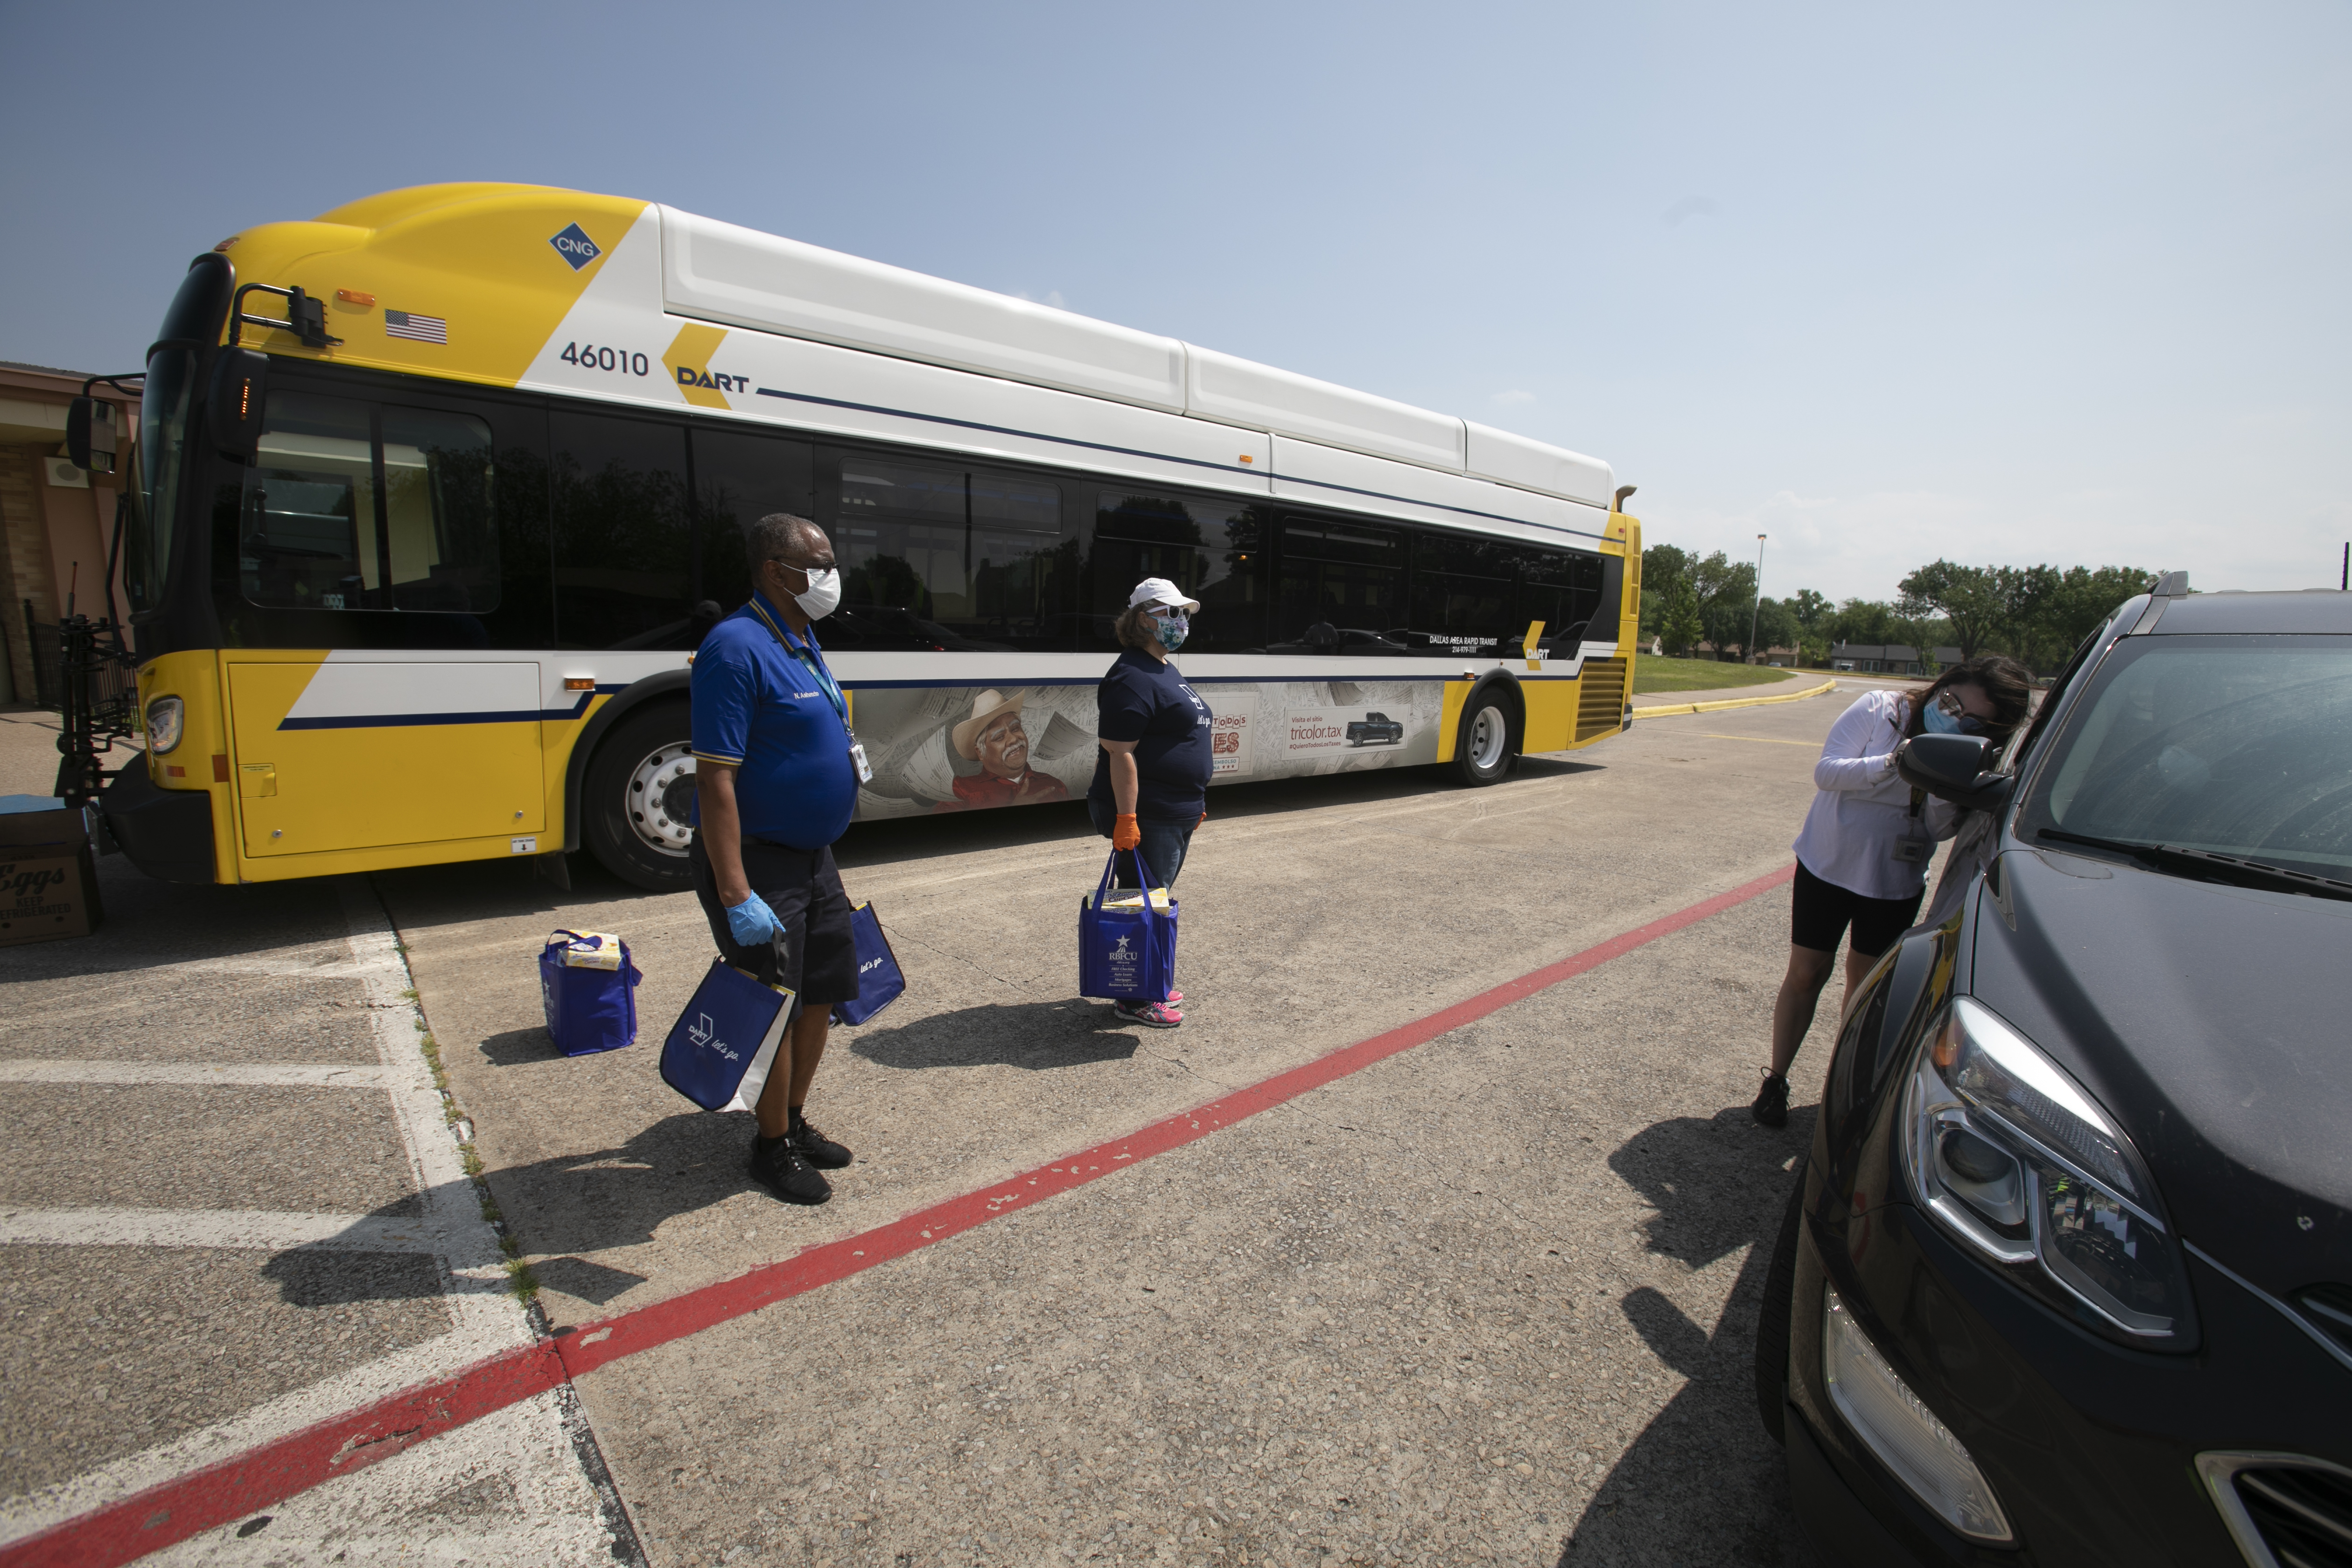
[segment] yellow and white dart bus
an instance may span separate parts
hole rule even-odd
[[[1622,727],[1638,606],[1639,525],[1618,510],[1607,465],[1536,442],[1162,338],[637,201],[513,184],[451,184],[400,191],[236,235],[190,264],[149,358],[125,560],[150,750],[110,782],[101,809],[133,862],[169,879],[236,882],[583,848],[638,886],[683,886],[691,792],[687,665],[704,630],[749,595],[742,529],[773,510],[814,516],[835,542],[845,599],[820,630],[876,770],[857,803],[861,819],[1082,795],[1094,765],[1094,694],[1129,588],[1145,574],[1171,577],[1204,605],[1179,662],[1214,710],[1216,782],[1449,763],[1472,784],[1501,778],[1517,753],[1586,746]]]

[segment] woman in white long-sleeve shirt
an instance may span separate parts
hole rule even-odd
[[[1893,753],[1903,741],[1924,731],[1970,732],[2002,740],[2026,716],[2031,701],[2031,674],[2014,660],[1988,655],[1954,666],[1916,697],[1884,689],[1865,693],[1833,723],[1813,773],[1818,792],[1797,839],[1790,963],[1774,1007],[1771,1061],[1752,1110],[1769,1127],[1785,1124],[1788,1101],[1787,1071],[1812,1020],[1842,938],[1847,939],[1846,995],[1916,915],[1936,840],[1951,837],[1959,825],[1958,811],[1901,782]]]

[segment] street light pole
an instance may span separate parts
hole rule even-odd
[[[1747,650],[1747,662],[1752,665],[1756,663],[1754,643],[1759,615],[1760,611],[1760,590],[1761,563],[1767,534],[1759,533],[1757,537],[1759,543],[1755,593],[1751,606],[1751,626]]]

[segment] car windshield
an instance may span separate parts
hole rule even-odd
[[[2019,835],[2031,841],[2047,828],[2078,837],[2206,851],[2338,880],[2352,879],[2352,637],[2306,636],[2160,637],[2126,638],[2097,671],[2039,775],[2018,823]]]

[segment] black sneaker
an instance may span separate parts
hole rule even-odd
[[[787,1136],[795,1151],[811,1165],[820,1170],[835,1170],[846,1167],[852,1163],[853,1152],[845,1146],[828,1138],[796,1110],[791,1113],[790,1130]]]
[[[788,1135],[772,1139],[756,1136],[750,1164],[750,1174],[770,1189],[780,1200],[799,1205],[822,1205],[833,1194],[829,1183],[803,1156]]]
[[[1760,1091],[1750,1108],[1756,1122],[1769,1128],[1784,1127],[1788,1120],[1789,1087],[1785,1075],[1771,1074],[1769,1070],[1765,1073]]]

